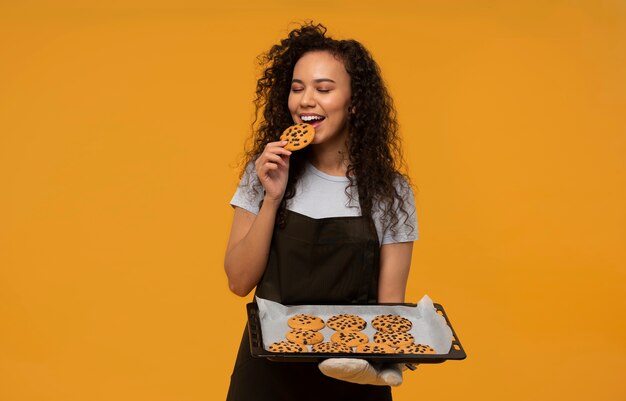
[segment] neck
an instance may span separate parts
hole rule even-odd
[[[309,162],[317,169],[329,175],[336,176],[346,176],[347,169],[349,164],[349,158],[348,147],[345,145],[339,148],[335,147],[328,147],[321,144],[315,146],[309,157]]]

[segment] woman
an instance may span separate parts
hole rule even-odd
[[[263,114],[253,137],[253,145],[246,156],[242,180],[231,203],[234,207],[234,218],[225,258],[225,268],[231,291],[244,297],[256,287],[256,296],[287,304],[403,302],[410,265],[413,241],[417,238],[414,199],[407,178],[399,172],[402,162],[394,110],[377,65],[363,46],[355,40],[333,40],[322,25],[307,24],[291,32],[260,60],[266,69],[257,84],[256,111]],[[352,360],[357,365],[334,364],[332,359],[326,364],[273,362],[251,356],[245,330],[230,385],[228,400],[336,399],[391,400],[391,390],[383,376],[387,371],[377,370],[364,361]],[[316,131],[312,145],[292,153],[284,148],[287,142],[278,139],[287,126],[303,122],[312,124]]]

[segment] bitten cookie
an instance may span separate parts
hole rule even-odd
[[[311,330],[316,331],[321,330],[325,325],[323,320],[317,316],[304,314],[300,314],[291,317],[288,321],[288,326],[295,329]]]
[[[398,348],[396,352],[403,354],[436,354],[436,351],[434,349],[427,345],[419,344],[411,344],[411,345],[403,347]]]
[[[299,352],[304,352],[305,348],[299,344],[287,341],[282,341],[280,342],[276,342],[271,344],[268,348],[269,351],[274,352],[282,352],[286,353]]]
[[[368,343],[368,337],[364,333],[358,332],[354,332],[344,331],[342,332],[338,332],[334,333],[331,337],[331,341],[337,343],[346,345],[351,347],[356,346],[360,344]]]
[[[376,317],[372,320],[372,326],[377,330],[381,332],[405,332],[409,331],[412,327],[411,321],[403,317],[396,315],[389,314],[387,315],[380,315]]]
[[[289,142],[284,148],[290,151],[298,150],[303,148],[310,144],[313,140],[315,133],[315,129],[312,125],[304,123],[300,123],[291,126],[284,130],[280,138],[281,140],[285,140]]]
[[[311,347],[312,352],[319,353],[348,353],[352,352],[352,349],[346,345],[333,342],[327,342],[316,344]]]
[[[347,314],[340,314],[331,317],[327,320],[326,325],[330,328],[336,331],[360,331],[366,328],[366,321],[360,317],[355,315]]]
[[[414,339],[412,335],[408,333],[404,332],[376,332],[373,337],[375,343],[380,343],[388,345],[395,348],[404,347],[414,343]]]
[[[298,329],[293,329],[285,334],[287,340],[304,345],[315,344],[322,342],[325,339],[322,333],[318,331]]]
[[[355,350],[356,353],[396,353],[395,349],[385,344],[371,343],[363,344],[357,346]]]

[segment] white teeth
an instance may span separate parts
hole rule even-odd
[[[321,120],[324,118],[321,116],[301,116],[302,121],[308,122],[309,121],[317,120]]]

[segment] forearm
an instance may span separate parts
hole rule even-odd
[[[405,288],[396,288],[392,289],[388,288],[380,288],[379,291],[378,303],[405,303]]]
[[[402,303],[405,299],[405,294],[411,262],[412,254],[413,242],[407,242],[384,245],[381,248],[380,271],[379,277],[378,300],[381,303]]]
[[[259,211],[248,231],[238,242],[229,245],[224,261],[225,271],[228,278],[229,287],[232,292],[240,296],[246,296],[257,284],[264,273],[268,257],[278,207],[278,203],[266,200]]]

